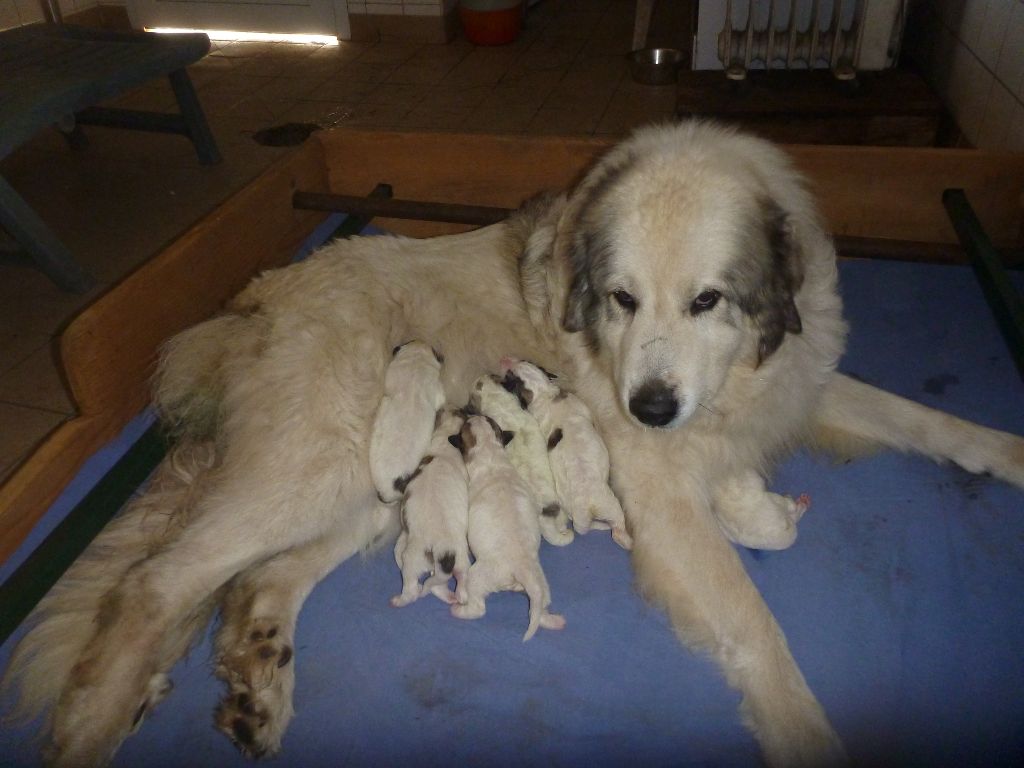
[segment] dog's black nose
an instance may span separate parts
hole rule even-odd
[[[673,420],[679,411],[679,404],[674,391],[671,387],[660,381],[652,381],[644,384],[632,393],[629,403],[629,410],[637,419],[648,426],[659,427],[665,426]]]

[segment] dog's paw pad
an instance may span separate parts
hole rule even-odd
[[[248,692],[231,693],[220,703],[215,715],[216,725],[239,749],[245,756],[257,759],[275,753],[279,747],[279,738],[272,728],[267,728],[271,718],[269,710],[256,702]]]

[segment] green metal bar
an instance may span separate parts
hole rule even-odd
[[[977,217],[962,189],[945,189],[942,195],[942,200],[959,239],[970,260],[976,276],[1013,357],[1021,377],[1024,378],[1024,301],[1009,278],[1004,265]]]
[[[0,644],[5,641],[70,565],[146,479],[164,456],[168,447],[159,425],[152,425],[136,442],[6,581],[0,587]]]

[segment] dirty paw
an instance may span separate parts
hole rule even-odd
[[[267,698],[263,693],[254,695],[246,690],[232,690],[220,704],[215,712],[215,723],[217,728],[231,739],[245,756],[256,759],[270,756],[279,751],[281,738],[284,728],[268,702],[261,700]]]
[[[281,739],[293,715],[292,702],[294,679],[293,649],[290,638],[274,620],[254,619],[237,636],[237,641],[223,650],[217,662],[216,675],[228,684],[228,693],[217,708],[215,715],[216,726],[232,740],[246,756],[256,758],[273,755],[280,749]]]
[[[260,689],[270,685],[278,671],[290,664],[293,656],[293,649],[288,639],[284,635],[275,621],[256,618],[238,641],[221,655],[218,665],[217,675],[231,684],[243,683],[253,688]]]

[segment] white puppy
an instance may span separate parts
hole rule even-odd
[[[401,505],[402,530],[395,546],[395,559],[402,571],[403,591],[391,599],[392,606],[400,607],[415,601],[428,590],[445,602],[452,603],[465,600],[465,576],[470,565],[468,541],[468,476],[460,453],[449,441],[450,436],[458,434],[465,418],[450,408],[438,413],[437,423],[427,453],[409,479]],[[454,594],[447,588],[450,577],[456,579],[456,590]],[[424,573],[430,574],[421,586],[420,579]]]
[[[572,542],[574,535],[569,525],[568,517],[559,500],[547,453],[546,440],[535,418],[521,406],[517,398],[503,388],[499,376],[485,375],[477,379],[470,397],[470,407],[496,421],[501,429],[512,432],[515,437],[506,449],[512,464],[526,482],[540,513],[541,532],[545,540],[556,546],[563,546]]]
[[[503,590],[524,590],[530,604],[530,621],[523,640],[529,640],[539,627],[561,630],[565,625],[564,617],[548,612],[550,589],[539,561],[540,529],[532,495],[502,447],[511,438],[492,419],[475,414],[467,420],[460,433],[449,439],[462,453],[469,477],[469,545],[476,559],[468,571],[466,603],[452,606],[451,613],[458,618],[470,619],[482,617],[486,612],[485,598],[493,592]]]
[[[504,357],[500,365],[505,372],[504,385],[536,419],[546,442],[550,464],[561,504],[570,516],[577,531],[584,534],[591,528],[605,529],[611,527],[613,540],[625,549],[632,549],[632,539],[626,529],[623,508],[609,486],[610,462],[607,448],[594,426],[590,411],[578,397],[558,387],[547,372],[528,362]]]
[[[393,503],[401,498],[406,484],[427,450],[433,431],[437,411],[444,405],[445,397],[440,375],[443,358],[426,343],[412,341],[395,348],[392,359],[385,372],[384,391],[374,421],[370,441],[370,463],[371,475],[380,500],[385,503]]]

